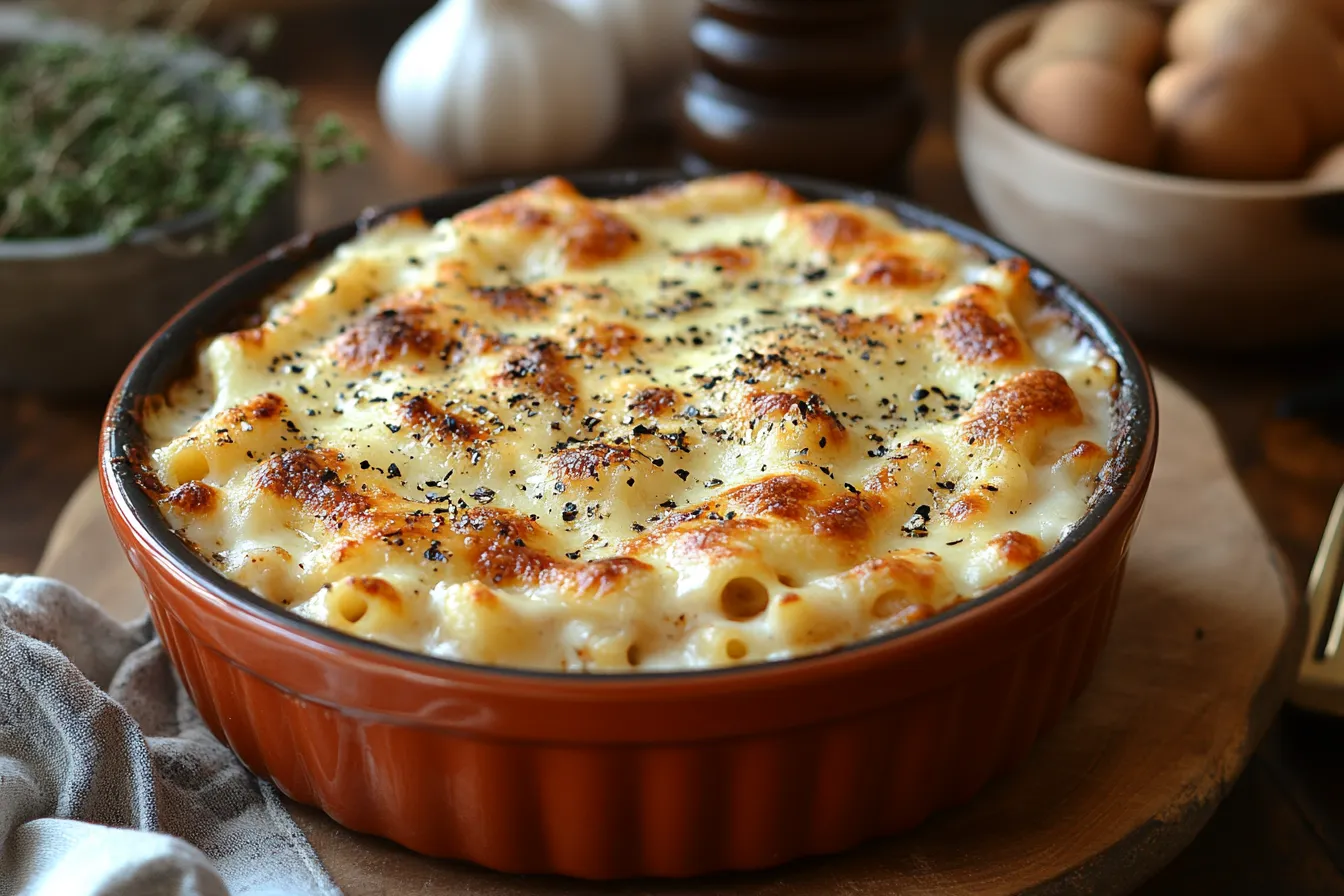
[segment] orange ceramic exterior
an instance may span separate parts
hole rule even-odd
[[[509,872],[552,872],[583,877],[678,876],[775,865],[799,856],[842,850],[865,839],[910,829],[936,810],[968,801],[992,776],[1019,761],[1087,682],[1111,623],[1131,533],[1152,471],[1156,440],[1155,415],[1142,434],[1138,459],[1109,512],[1072,548],[1004,594],[899,637],[812,658],[711,672],[614,677],[538,674],[455,664],[322,635],[285,621],[283,614],[239,605],[201,574],[185,568],[131,506],[104,437],[102,488],[118,536],[145,587],[155,625],[188,691],[213,732],[251,769],[297,800],[318,806],[348,828],[386,836],[418,852],[465,859]],[[1145,374],[1141,389],[1152,407],[1152,389]]]

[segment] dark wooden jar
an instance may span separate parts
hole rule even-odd
[[[903,186],[906,162],[922,119],[922,102],[912,75],[916,47],[905,0],[706,0],[691,33],[699,64],[681,98],[678,124],[685,166],[693,173],[746,168],[802,173],[889,186]]]

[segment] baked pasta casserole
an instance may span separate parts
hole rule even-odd
[[[618,199],[587,199],[561,178],[546,179],[435,223],[406,212],[372,226],[269,299],[251,325],[206,341],[195,373],[145,404],[140,481],[181,537],[224,575],[293,612],[357,636],[464,662],[555,670],[671,670],[781,659],[830,649],[922,621],[988,589],[1036,562],[1085,514],[1109,459],[1118,368],[1061,309],[1037,299],[1025,260],[995,262],[943,232],[909,229],[882,209],[834,201],[805,201],[786,186],[756,174],[703,179]]]

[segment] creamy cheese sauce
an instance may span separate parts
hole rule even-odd
[[[480,663],[564,670],[678,669],[771,660],[829,649],[927,618],[1031,565],[1083,516],[1109,454],[1117,367],[1057,309],[1038,302],[1022,260],[995,263],[943,233],[905,229],[885,211],[842,203],[806,203],[759,175],[734,175],[620,200],[587,200],[554,178],[430,226],[411,214],[379,224],[267,302],[264,323],[204,343],[198,373],[147,407],[151,451],[143,481],[180,534],[225,575],[313,620],[399,647]]]

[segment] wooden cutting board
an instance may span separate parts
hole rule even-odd
[[[1161,439],[1155,475],[1132,551],[1112,634],[1090,686],[1020,768],[996,782],[965,808],[941,813],[909,835],[882,840],[835,857],[800,861],[776,870],[692,880],[596,884],[553,878],[505,876],[467,865],[419,857],[386,841],[345,831],[316,810],[294,805],[293,814],[333,876],[349,896],[419,892],[447,892],[487,896],[550,894],[629,896],[726,893],[760,896],[843,892],[851,896],[887,894],[1116,893],[1128,891],[1160,868],[1191,840],[1237,777],[1281,701],[1304,636],[1299,604],[1283,565],[1236,480],[1211,418],[1186,391],[1158,375]],[[40,571],[72,583],[123,620],[144,611],[135,576],[119,552],[92,479],[73,498],[53,531]]]

